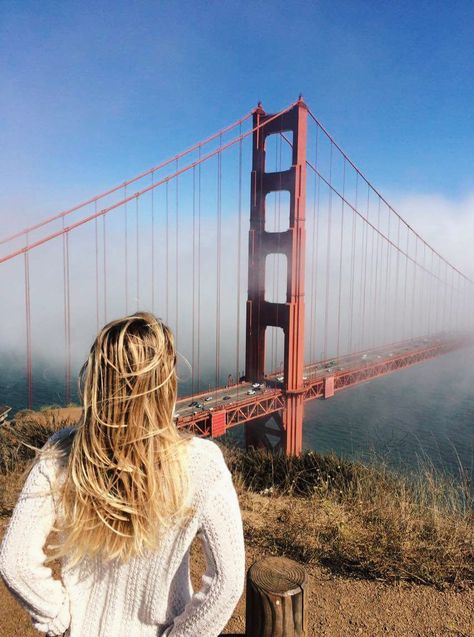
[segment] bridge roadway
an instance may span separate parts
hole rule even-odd
[[[438,356],[471,343],[472,339],[440,335],[409,340],[323,361],[305,366],[303,390],[304,400],[323,398],[329,398],[339,391]],[[223,387],[181,398],[177,402],[175,415],[178,427],[187,427],[201,435],[222,435],[226,429],[281,410],[285,407],[285,398],[282,374],[277,372],[266,377],[264,382],[257,388],[249,382],[244,382],[228,387]]]

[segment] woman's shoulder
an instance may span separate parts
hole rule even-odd
[[[193,453],[201,456],[202,457],[207,457],[211,459],[219,460],[223,459],[223,453],[220,446],[212,439],[197,436],[193,436],[190,440],[190,447]]]
[[[219,445],[214,441],[210,439],[193,436],[190,441],[190,445],[189,462],[191,470],[194,470],[199,473],[210,474],[216,475],[228,471],[223,453]]]

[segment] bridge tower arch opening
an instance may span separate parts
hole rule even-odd
[[[246,380],[256,382],[281,382],[286,399],[286,407],[278,417],[282,424],[282,448],[288,455],[298,455],[302,449],[304,342],[304,312],[305,224],[307,119],[307,107],[301,99],[291,109],[276,117],[265,113],[260,105],[253,114],[254,127],[251,184],[247,313],[246,320]],[[274,254],[285,255],[287,264],[286,302],[274,302],[265,299],[266,258]],[[267,326],[281,328],[284,334],[283,381],[265,378],[265,334]],[[270,135],[290,133],[292,140],[291,166],[287,170],[275,171],[267,170],[266,151],[266,140]],[[269,232],[266,228],[266,205],[267,195],[281,191],[289,192],[289,226],[285,231]],[[264,436],[264,422],[257,422],[246,426],[246,444],[256,446],[266,446],[263,440],[259,440],[259,429]]]

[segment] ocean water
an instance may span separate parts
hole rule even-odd
[[[437,468],[458,477],[461,466],[474,481],[474,347],[454,352],[344,391],[330,399],[313,401],[305,405],[303,447],[325,453],[333,452],[348,458],[367,460],[382,460],[389,465],[404,470],[413,470],[420,464],[430,463]],[[3,355],[0,364],[0,403],[9,404],[16,410],[26,406],[24,362],[13,355]],[[49,404],[61,404],[64,400],[64,381],[62,375],[44,363],[38,362],[34,370],[34,408]],[[228,431],[225,438],[243,444],[243,426]],[[77,400],[77,393],[73,390],[71,400]]]
[[[465,350],[454,352],[347,390],[329,400],[313,401],[305,406],[304,446],[323,452],[333,452],[346,457],[365,460],[380,459],[392,466],[406,470],[428,464],[458,477],[461,467],[474,479],[474,347]]]
[[[316,400],[305,404],[303,447],[325,453],[333,452],[347,458],[386,463],[390,467],[410,472],[428,464],[455,477],[459,477],[461,466],[474,482],[474,347],[449,353],[443,356],[371,381],[344,391],[327,400]],[[243,443],[243,431],[236,430],[227,435],[233,439]]]

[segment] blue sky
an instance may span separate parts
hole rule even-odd
[[[295,100],[299,92],[327,127],[380,190],[401,198],[418,194],[440,197],[455,202],[474,192],[474,37],[474,3],[470,1],[308,1],[179,1],[92,2],[0,0],[0,219],[14,214],[19,226],[120,181],[162,160],[237,118],[261,100],[268,111],[277,110]]]

